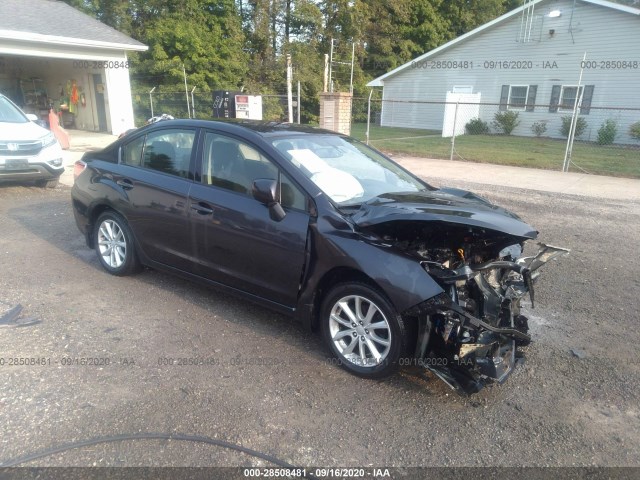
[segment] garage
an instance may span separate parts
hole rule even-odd
[[[33,113],[46,123],[51,109],[59,116],[60,122],[66,128],[113,133],[117,135],[134,126],[127,52],[145,51],[148,47],[62,2],[46,0],[3,0],[0,4],[0,92],[9,97],[27,113]]]

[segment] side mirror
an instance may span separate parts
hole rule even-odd
[[[37,122],[39,120],[37,116],[34,114],[26,114],[26,117],[32,122]]]
[[[271,219],[275,221],[280,221],[284,219],[286,215],[286,213],[280,204],[277,199],[277,181],[270,179],[256,179],[252,185],[252,195],[254,199],[264,204],[268,207]]]

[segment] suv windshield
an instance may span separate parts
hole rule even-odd
[[[335,202],[341,206],[358,205],[382,194],[404,192],[415,192],[428,189],[426,185],[385,158],[369,147],[351,138],[325,134],[307,135],[284,137],[279,136],[270,140],[273,146],[284,154],[294,166],[298,168]]]
[[[0,96],[0,122],[11,123],[25,123],[29,121],[22,113],[19,109],[4,96]]]

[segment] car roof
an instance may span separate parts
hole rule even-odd
[[[148,127],[155,126],[195,127],[208,128],[225,127],[227,131],[237,130],[238,132],[249,130],[263,137],[282,136],[313,134],[319,134],[342,135],[337,132],[306,125],[300,125],[282,122],[231,119],[222,121],[214,120],[174,119],[176,120],[162,120],[152,124]]]

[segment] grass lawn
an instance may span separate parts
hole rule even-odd
[[[485,163],[508,165],[555,170],[561,170],[567,141],[547,138],[524,137],[493,135],[464,135],[456,138],[454,159]],[[383,151],[408,155],[435,158],[450,158],[451,139],[439,137],[439,132],[427,130],[381,127],[372,125],[370,132],[370,144]],[[589,173],[623,177],[640,178],[640,146],[601,146],[594,143],[575,142],[572,159],[574,163]],[[366,124],[353,124],[351,135],[360,140],[365,141]],[[581,171],[572,165],[570,171]]]

